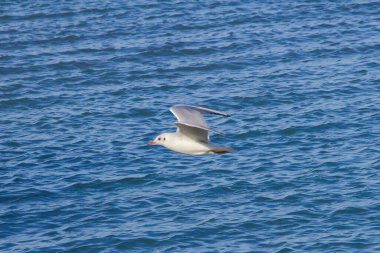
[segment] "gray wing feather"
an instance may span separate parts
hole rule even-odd
[[[209,138],[208,133],[208,129],[206,128],[202,128],[194,126],[191,126],[191,125],[178,122],[174,123],[177,127],[179,132],[184,135],[196,141],[201,142],[208,143]]]
[[[202,114],[213,114],[228,117],[229,115],[221,112],[203,107],[199,107],[186,105],[175,105],[170,108],[170,110],[179,121],[175,123],[181,133],[199,141],[208,142],[208,131],[211,129],[208,129],[207,124],[203,118]],[[220,134],[220,132],[214,131],[216,132]]]

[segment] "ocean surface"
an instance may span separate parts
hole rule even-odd
[[[20,1],[0,1],[0,252],[297,252],[380,252],[380,5],[379,1],[145,1]],[[198,105],[229,113],[231,117],[206,116],[210,127],[226,134],[210,136],[213,143],[232,147],[236,152],[224,155],[189,156],[173,152],[162,147],[145,145],[160,133],[175,131],[174,116],[167,110],[174,104]]]

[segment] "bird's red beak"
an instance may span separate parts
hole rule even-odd
[[[156,145],[156,142],[152,141],[147,143],[149,144],[147,145]]]

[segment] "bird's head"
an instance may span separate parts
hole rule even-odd
[[[152,141],[148,142],[148,145],[158,145],[165,146],[166,143],[170,138],[171,137],[169,133],[164,133],[162,134],[161,134],[154,139],[154,141]]]

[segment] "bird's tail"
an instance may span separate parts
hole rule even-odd
[[[229,153],[233,151],[232,149],[228,147],[212,146],[210,148],[210,153],[217,154],[222,154]]]

